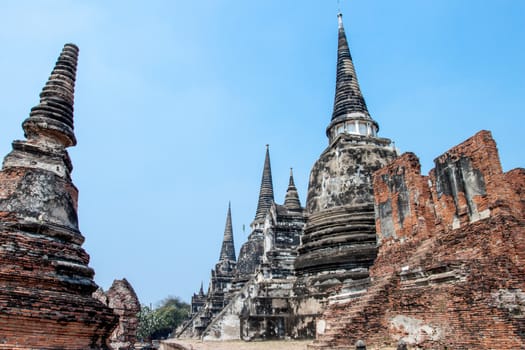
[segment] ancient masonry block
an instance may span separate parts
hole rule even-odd
[[[227,294],[230,303],[221,311],[219,307],[214,308],[214,312],[205,314],[213,303],[215,293],[208,292],[207,304],[190,321],[180,336],[188,336],[189,323],[207,339],[242,339],[309,338],[315,336],[315,320],[322,312],[329,296],[335,289],[348,288],[362,290],[369,284],[369,269],[377,255],[372,178],[374,172],[394,159],[397,154],[390,140],[376,136],[380,125],[370,116],[359,86],[342,21],[339,14],[336,94],[331,121],[326,131],[330,143],[311,170],[306,210],[301,207],[292,176],[284,205],[275,204],[274,199],[269,154],[267,148],[256,215],[251,225],[252,230],[247,242],[241,247],[234,278]],[[212,291],[217,283],[211,283]]]
[[[112,309],[119,318],[118,326],[114,330],[111,335],[109,340],[111,349],[118,350],[130,350],[134,349],[134,345],[137,340],[138,318],[138,314],[141,308],[138,298],[131,284],[125,278],[121,280],[115,280],[109,290],[105,293],[102,289],[98,289],[93,296]]]

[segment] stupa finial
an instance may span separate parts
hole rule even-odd
[[[73,44],[65,44],[61,53],[49,78],[40,95],[40,103],[31,109],[30,116],[22,123],[26,138],[30,141],[46,139],[66,147],[77,145],[74,133],[73,117],[74,93],[78,54],[78,47]]]

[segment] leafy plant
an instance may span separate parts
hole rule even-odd
[[[138,316],[139,320],[139,325],[137,334],[138,338],[143,340],[162,339],[166,338],[172,333],[174,329],[180,325],[187,316],[190,310],[190,306],[186,303],[182,301],[177,297],[172,297],[170,296],[162,301],[158,307],[154,309],[144,305],[142,306]]]

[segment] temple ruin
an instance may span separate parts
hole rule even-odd
[[[525,345],[525,169],[502,170],[495,141],[489,131],[481,131],[436,158],[430,174],[422,176],[418,157],[412,153],[398,154],[390,139],[378,137],[379,123],[370,115],[358,82],[342,19],[339,13],[335,98],[332,115],[326,129],[329,144],[312,167],[305,206],[301,205],[292,170],[283,204],[275,203],[269,149],[267,145],[257,207],[249,236],[237,257],[233,238],[232,209],[228,204],[222,245],[205,294],[203,284],[193,296],[190,317],[177,331],[177,336],[219,341],[226,340],[314,339],[309,349],[345,349],[368,346],[431,349],[523,349]],[[73,121],[73,109],[78,47],[66,43],[36,105],[22,125],[26,140],[12,142],[13,149],[4,159],[0,176],[0,349],[132,349],[136,340],[138,299],[127,279],[117,280],[106,293],[97,287],[79,228],[77,213],[78,191],[71,179],[72,163],[66,148],[76,145]]]
[[[523,264],[525,241],[524,203],[525,169],[516,169],[503,174],[496,146],[489,132],[482,131],[435,159],[435,167],[428,176],[421,176],[418,158],[410,152],[400,156],[390,140],[378,136],[379,125],[370,115],[359,86],[340,13],[338,19],[338,50],[335,97],[332,118],[326,130],[329,144],[311,169],[306,206],[301,208],[292,176],[284,206],[274,203],[269,154],[267,149],[256,216],[247,242],[243,245],[231,285],[224,290],[230,301],[195,332],[180,332],[179,336],[215,340],[237,339],[252,340],[315,338],[309,349],[349,349],[358,344],[364,345],[434,349],[519,349],[525,344],[525,276]],[[201,290],[195,299],[196,310],[211,306],[210,292],[206,298]],[[188,329],[195,323],[194,319],[184,326]]]
[[[372,173],[396,158],[396,153],[391,141],[377,136],[379,125],[370,115],[359,87],[342,20],[339,14],[337,73],[334,107],[331,121],[326,129],[329,145],[312,168],[310,178],[306,208],[301,207],[292,176],[283,207],[274,203],[273,189],[268,148],[266,154],[256,216],[251,226],[252,232],[241,249],[234,280],[230,291],[231,301],[217,316],[209,320],[205,330],[190,335],[212,340],[227,339],[262,339],[313,338],[316,333],[316,321],[321,315],[333,288],[364,289],[369,285],[369,269],[377,255],[372,182]],[[187,332],[179,336],[190,336]]]

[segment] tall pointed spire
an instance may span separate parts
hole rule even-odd
[[[259,197],[258,204],[256,212],[255,220],[259,220],[265,218],[267,212],[271,206],[274,201],[274,196],[271,169],[269,151],[269,145],[266,145],[266,152],[261,184]]]
[[[223,241],[220,256],[220,260],[223,261],[225,260],[236,261],[236,257],[234,245],[233,231],[232,227],[231,210],[231,203],[229,203],[226,222]]]
[[[345,126],[347,132],[351,133],[369,135],[375,135],[378,128],[377,124],[370,116],[358,82],[357,76],[350,51],[342,19],[342,14],[338,13],[338,53],[337,62],[336,85],[334,105],[331,122],[327,130],[327,135],[331,138],[335,136],[333,132],[334,126],[338,127],[338,134],[345,130]],[[367,121],[369,125],[363,123],[361,130],[357,121]]]
[[[287,191],[285,198],[284,206],[288,209],[291,210],[301,209],[301,206],[299,197],[294,181],[293,174],[293,170],[294,169],[290,168],[290,176],[289,183]]]
[[[201,284],[199,292],[199,296],[204,296],[203,283],[201,280]]]
[[[350,52],[342,20],[342,14],[338,13],[338,50],[336,84],[336,88],[332,120],[336,118],[354,113],[361,113],[369,118],[369,113],[365,101],[361,92],[352,58]]]
[[[78,47],[73,44],[65,44],[61,53],[49,78],[40,95],[40,103],[31,109],[30,117],[23,122],[23,127],[26,138],[30,141],[43,139],[50,140],[63,146],[67,147],[76,145],[76,139],[73,130],[73,115],[74,91],[76,75],[78,52]]]

